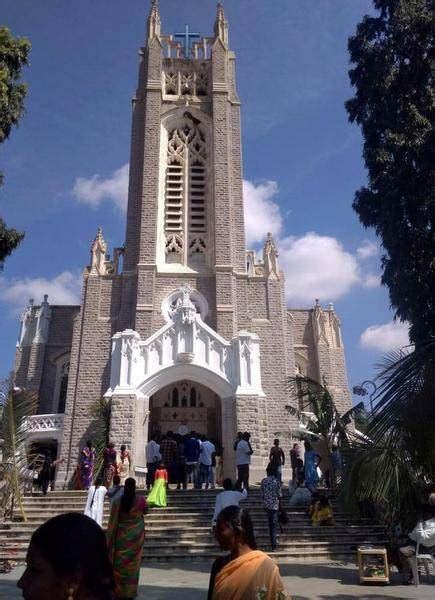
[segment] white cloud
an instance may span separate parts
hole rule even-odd
[[[278,184],[274,181],[266,181],[257,185],[244,179],[243,184],[244,207],[246,242],[248,248],[257,243],[262,242],[265,238],[268,231],[276,237],[280,234],[282,226],[282,217],[279,205],[274,202],[273,198],[278,192]]]
[[[325,301],[338,299],[349,291],[352,286],[361,282],[359,266],[355,257],[344,249],[341,243],[335,238],[320,235],[310,232],[301,237],[288,237],[281,240],[278,245],[280,253],[279,261],[280,267],[284,270],[286,278],[286,298],[294,305],[310,305],[314,304],[315,297]]]
[[[77,177],[73,190],[73,194],[76,199],[81,202],[92,206],[96,208],[104,201],[110,201],[114,203],[117,208],[124,212],[126,212],[128,192],[129,165],[128,163],[117,169],[108,179],[103,179],[97,174],[90,178]]]
[[[78,304],[80,301],[80,296],[82,280],[79,272],[64,271],[50,280],[44,277],[34,278],[12,279],[0,278],[0,300],[10,305],[14,314],[18,312],[28,304],[29,298],[34,298],[35,304],[39,304],[43,299],[44,294],[48,294],[48,302],[51,304]]]
[[[366,273],[363,277],[361,282],[364,287],[368,288],[372,288],[379,287],[381,284],[381,276],[377,274],[370,273]]]
[[[379,252],[379,248],[377,244],[367,239],[363,241],[360,247],[357,248],[357,255],[360,260],[365,260],[369,258],[375,257]]]
[[[387,352],[392,350],[396,350],[404,346],[409,344],[409,334],[408,336],[409,324],[398,321],[391,321],[381,325],[373,325],[368,327],[360,336],[360,343],[363,348],[370,349],[375,349],[383,352]]]

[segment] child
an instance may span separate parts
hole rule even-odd
[[[147,502],[148,506],[153,506],[166,507],[166,492],[168,480],[168,473],[164,464],[165,463],[160,462],[155,472],[154,481],[150,494],[148,495]]]
[[[311,497],[311,501],[308,509],[307,512],[310,518],[313,519],[313,516],[316,511],[317,505],[320,498],[320,494],[318,492],[314,492]]]
[[[319,499],[317,503],[313,513],[312,518],[313,525],[325,526],[329,526],[334,524],[332,507],[327,496],[322,494]]]

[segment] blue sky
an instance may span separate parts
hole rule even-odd
[[[242,102],[242,123],[247,235],[251,247],[260,247],[267,230],[272,231],[280,247],[280,265],[286,272],[288,306],[312,306],[317,296],[326,307],[331,300],[342,321],[350,386],[374,377],[374,366],[383,351],[408,343],[405,326],[393,323],[387,293],[379,284],[379,247],[372,232],[363,229],[351,207],[354,193],[366,178],[361,156],[362,139],[357,127],[349,125],[343,102],[352,95],[348,80],[347,40],[363,15],[373,10],[369,0],[227,0],[224,5],[230,28],[230,47],[236,52],[238,89]],[[139,47],[143,44],[148,3],[143,0],[88,0],[37,2],[30,0],[2,0],[2,21],[14,34],[27,36],[32,44],[31,63],[23,75],[29,86],[25,117],[0,149],[0,167],[5,176],[5,184],[0,190],[0,212],[9,225],[27,231],[24,243],[6,262],[0,278],[0,376],[4,376],[12,365],[20,311],[31,295],[38,304],[47,292],[52,303],[75,303],[80,291],[80,273],[89,260],[89,246],[100,224],[111,249],[124,243],[125,193],[129,157],[131,101],[136,85]],[[187,24],[207,36],[212,32],[215,10],[214,0],[160,0],[163,31],[170,34]]]

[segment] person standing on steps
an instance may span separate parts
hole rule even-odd
[[[316,489],[318,485],[320,479],[317,471],[317,468],[321,462],[321,458],[319,454],[316,453],[309,441],[304,441],[305,451],[305,480],[307,488],[313,493]]]
[[[56,465],[64,462],[64,459],[59,459],[55,461],[52,460],[50,451],[47,450],[45,453],[45,457],[38,475],[38,480],[41,486],[42,491],[45,496],[47,494],[50,483],[53,477],[53,470]]]
[[[184,453],[186,461],[185,480],[185,487],[187,488],[189,482],[194,486],[196,486],[199,478],[199,467],[200,445],[195,431],[192,431],[189,438],[184,441]]]
[[[174,433],[170,430],[167,433],[165,438],[161,442],[160,446],[161,460],[166,466],[167,472],[168,470],[169,483],[176,482],[176,472],[178,456],[178,445],[174,438]]]
[[[113,442],[109,442],[107,446],[103,452],[103,483],[106,488],[110,488],[112,484],[113,476],[117,474],[116,467],[116,463],[117,453]]]
[[[161,457],[159,444],[157,442],[157,438],[156,434],[152,434],[150,441],[146,445],[146,457],[147,467],[146,482],[147,490],[151,489],[154,479],[154,474],[158,466]]]
[[[261,493],[264,507],[267,514],[272,552],[274,552],[277,546],[278,513],[280,501],[282,495],[280,483],[276,477],[274,469],[270,464],[267,468],[267,477],[262,480],[261,485]]]
[[[119,475],[114,475],[113,480],[113,485],[107,492],[106,496],[109,501],[111,506],[115,500],[121,497],[123,493],[124,487],[125,486],[121,485],[121,480]]]
[[[167,497],[168,477],[168,473],[165,467],[164,463],[161,462],[155,472],[155,480],[152,488],[150,493],[147,498],[147,503],[149,507],[167,507]]]
[[[120,446],[120,451],[117,455],[117,459],[116,464],[117,473],[120,477],[121,485],[124,485],[126,479],[130,476],[131,468],[131,456],[129,452],[124,444]]]
[[[86,446],[82,449],[80,464],[80,484],[83,490],[88,490],[92,484],[93,480],[94,465],[96,454],[91,441],[90,440],[86,442]]]
[[[270,450],[269,460],[272,467],[275,471],[277,479],[281,484],[282,480],[282,468],[285,463],[285,456],[284,452],[280,446],[279,439],[275,439],[274,444]]]
[[[233,446],[235,452],[237,450],[237,446],[239,442],[242,438],[243,436],[243,432],[239,431],[237,434],[237,436]]]
[[[203,437],[201,445],[199,463],[200,461],[200,487],[201,489],[204,482],[205,486],[205,489],[208,489],[211,483],[211,473],[213,458],[215,454],[216,450],[214,444],[208,440],[206,436]]]
[[[295,488],[297,483],[298,477],[298,470],[297,472],[298,466],[298,461],[300,458],[300,454],[299,447],[298,443],[294,443],[292,448],[290,451],[290,460],[292,471],[292,480],[293,488]]]
[[[84,514],[92,519],[102,526],[104,505],[104,501],[107,491],[106,487],[103,484],[102,478],[97,478],[95,484],[90,487],[88,491],[87,500],[85,509]]]
[[[241,491],[242,487],[249,492],[249,471],[253,450],[250,443],[250,435],[248,432],[244,432],[236,447],[236,458],[237,474],[238,476],[235,488]]]

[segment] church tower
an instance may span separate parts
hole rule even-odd
[[[62,423],[56,428],[60,456],[65,459],[58,469],[57,486],[68,487],[85,441],[96,436],[95,405],[103,397],[110,414],[110,438],[116,445],[125,444],[131,449],[133,462],[138,468],[145,465],[145,445],[150,434],[164,435],[169,429],[181,436],[193,430],[212,438],[223,451],[225,476],[235,477],[234,440],[238,431],[249,431],[254,452],[251,468],[252,480],[259,480],[264,474],[273,438],[280,432],[283,441],[290,445],[292,431],[300,426],[284,407],[289,404],[288,379],[300,373],[321,381],[326,378],[337,405],[344,410],[350,406],[339,320],[332,307],[324,311],[318,301],[311,310],[286,308],[283,272],[279,269],[277,249],[271,235],[266,233],[262,259],[245,248],[240,118],[240,103],[235,82],[235,55],[229,48],[228,25],[222,5],[218,5],[212,36],[201,36],[188,30],[170,35],[163,33],[158,4],[153,0],[147,22],[145,46],[140,49],[138,84],[133,103],[128,203],[125,244],[108,256],[103,231],[99,229],[90,248],[91,262],[84,270],[81,306],[73,307],[31,306],[23,314],[15,368],[18,386],[30,381],[39,389],[39,413],[53,412],[50,422]],[[31,334],[34,320],[39,312],[50,316],[44,327],[43,345]],[[31,368],[33,354],[40,356],[37,378]]]

